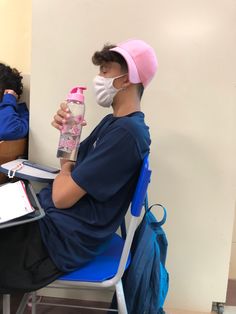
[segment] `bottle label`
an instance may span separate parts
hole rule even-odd
[[[74,121],[78,124],[81,124],[82,123],[84,118],[83,119],[83,115],[77,115],[74,117]]]
[[[64,125],[61,131],[61,135],[59,143],[59,149],[64,151],[68,153],[72,152],[73,150],[77,148],[77,143],[79,140],[79,138],[82,128],[81,124],[83,120],[83,116],[82,115],[78,115],[75,117],[73,117],[73,119],[71,122]]]
[[[70,101],[72,102],[68,102],[68,107],[70,111],[71,117],[71,118],[67,120],[66,124],[62,126],[57,153],[57,157],[72,160],[76,160],[80,143],[80,137],[82,130],[82,125],[81,125],[84,120],[84,113],[85,109],[84,104],[80,104],[76,102]]]
[[[75,147],[76,146],[76,142],[74,141],[72,137],[62,137],[60,140],[59,145],[59,149],[62,149],[67,152],[71,152]]]
[[[76,136],[80,135],[81,131],[81,125],[75,124],[71,125],[63,125],[63,127],[61,131],[62,134],[68,134],[68,133],[74,136]]]

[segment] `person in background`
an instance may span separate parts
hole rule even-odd
[[[26,104],[18,102],[23,91],[22,77],[17,69],[11,67],[5,64],[0,63],[0,140],[15,140],[23,138],[28,135],[29,127],[29,113]]]

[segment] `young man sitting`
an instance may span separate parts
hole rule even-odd
[[[42,190],[39,194],[39,200],[46,213],[45,217],[38,222],[22,225],[18,227],[0,230],[0,249],[4,254],[0,261],[0,292],[5,293],[18,290],[31,291],[43,287],[55,279],[61,274],[78,268],[88,262],[105,249],[106,245],[121,223],[125,215],[132,197],[136,184],[143,158],[149,152],[150,140],[149,129],[144,120],[144,115],[141,111],[140,104],[143,91],[152,79],[157,69],[157,60],[153,49],[147,44],[140,40],[130,40],[114,46],[105,46],[101,51],[95,52],[92,59],[93,63],[99,67],[99,73],[94,79],[94,88],[97,104],[106,107],[112,107],[114,113],[106,115],[88,137],[81,143],[77,161],[73,162],[62,160],[60,172],[52,184]],[[69,117],[69,110],[63,103],[55,116],[52,125],[60,130]],[[15,256],[18,256],[17,262]]]

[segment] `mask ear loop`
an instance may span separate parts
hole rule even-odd
[[[126,75],[130,76],[129,75],[128,72],[126,73],[121,75],[115,78],[115,79],[118,78],[122,77]],[[128,88],[127,87],[122,87],[124,88],[121,88],[117,91],[124,91]],[[114,82],[114,81],[113,80],[113,82]],[[113,84],[113,86],[114,86],[114,85]]]
[[[118,79],[126,75],[128,75],[128,71],[127,73],[120,75],[116,77],[112,78],[112,86],[116,89],[117,93],[121,91],[124,91],[128,88],[126,87],[122,87],[118,89],[114,86],[114,80],[117,79]]]
[[[23,168],[23,164],[21,163],[17,164],[14,168],[8,170],[8,178],[12,178],[11,179],[15,177],[16,170],[17,171],[18,171],[22,169]]]

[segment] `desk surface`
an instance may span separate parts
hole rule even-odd
[[[57,174],[52,173],[34,168],[26,165],[23,165],[23,167],[15,172],[15,177],[28,180],[30,181],[47,182],[51,182],[56,178]],[[23,161],[27,159],[18,159],[5,163],[0,166],[0,172],[4,173],[4,174],[8,175],[8,171],[13,169],[23,162]]]

